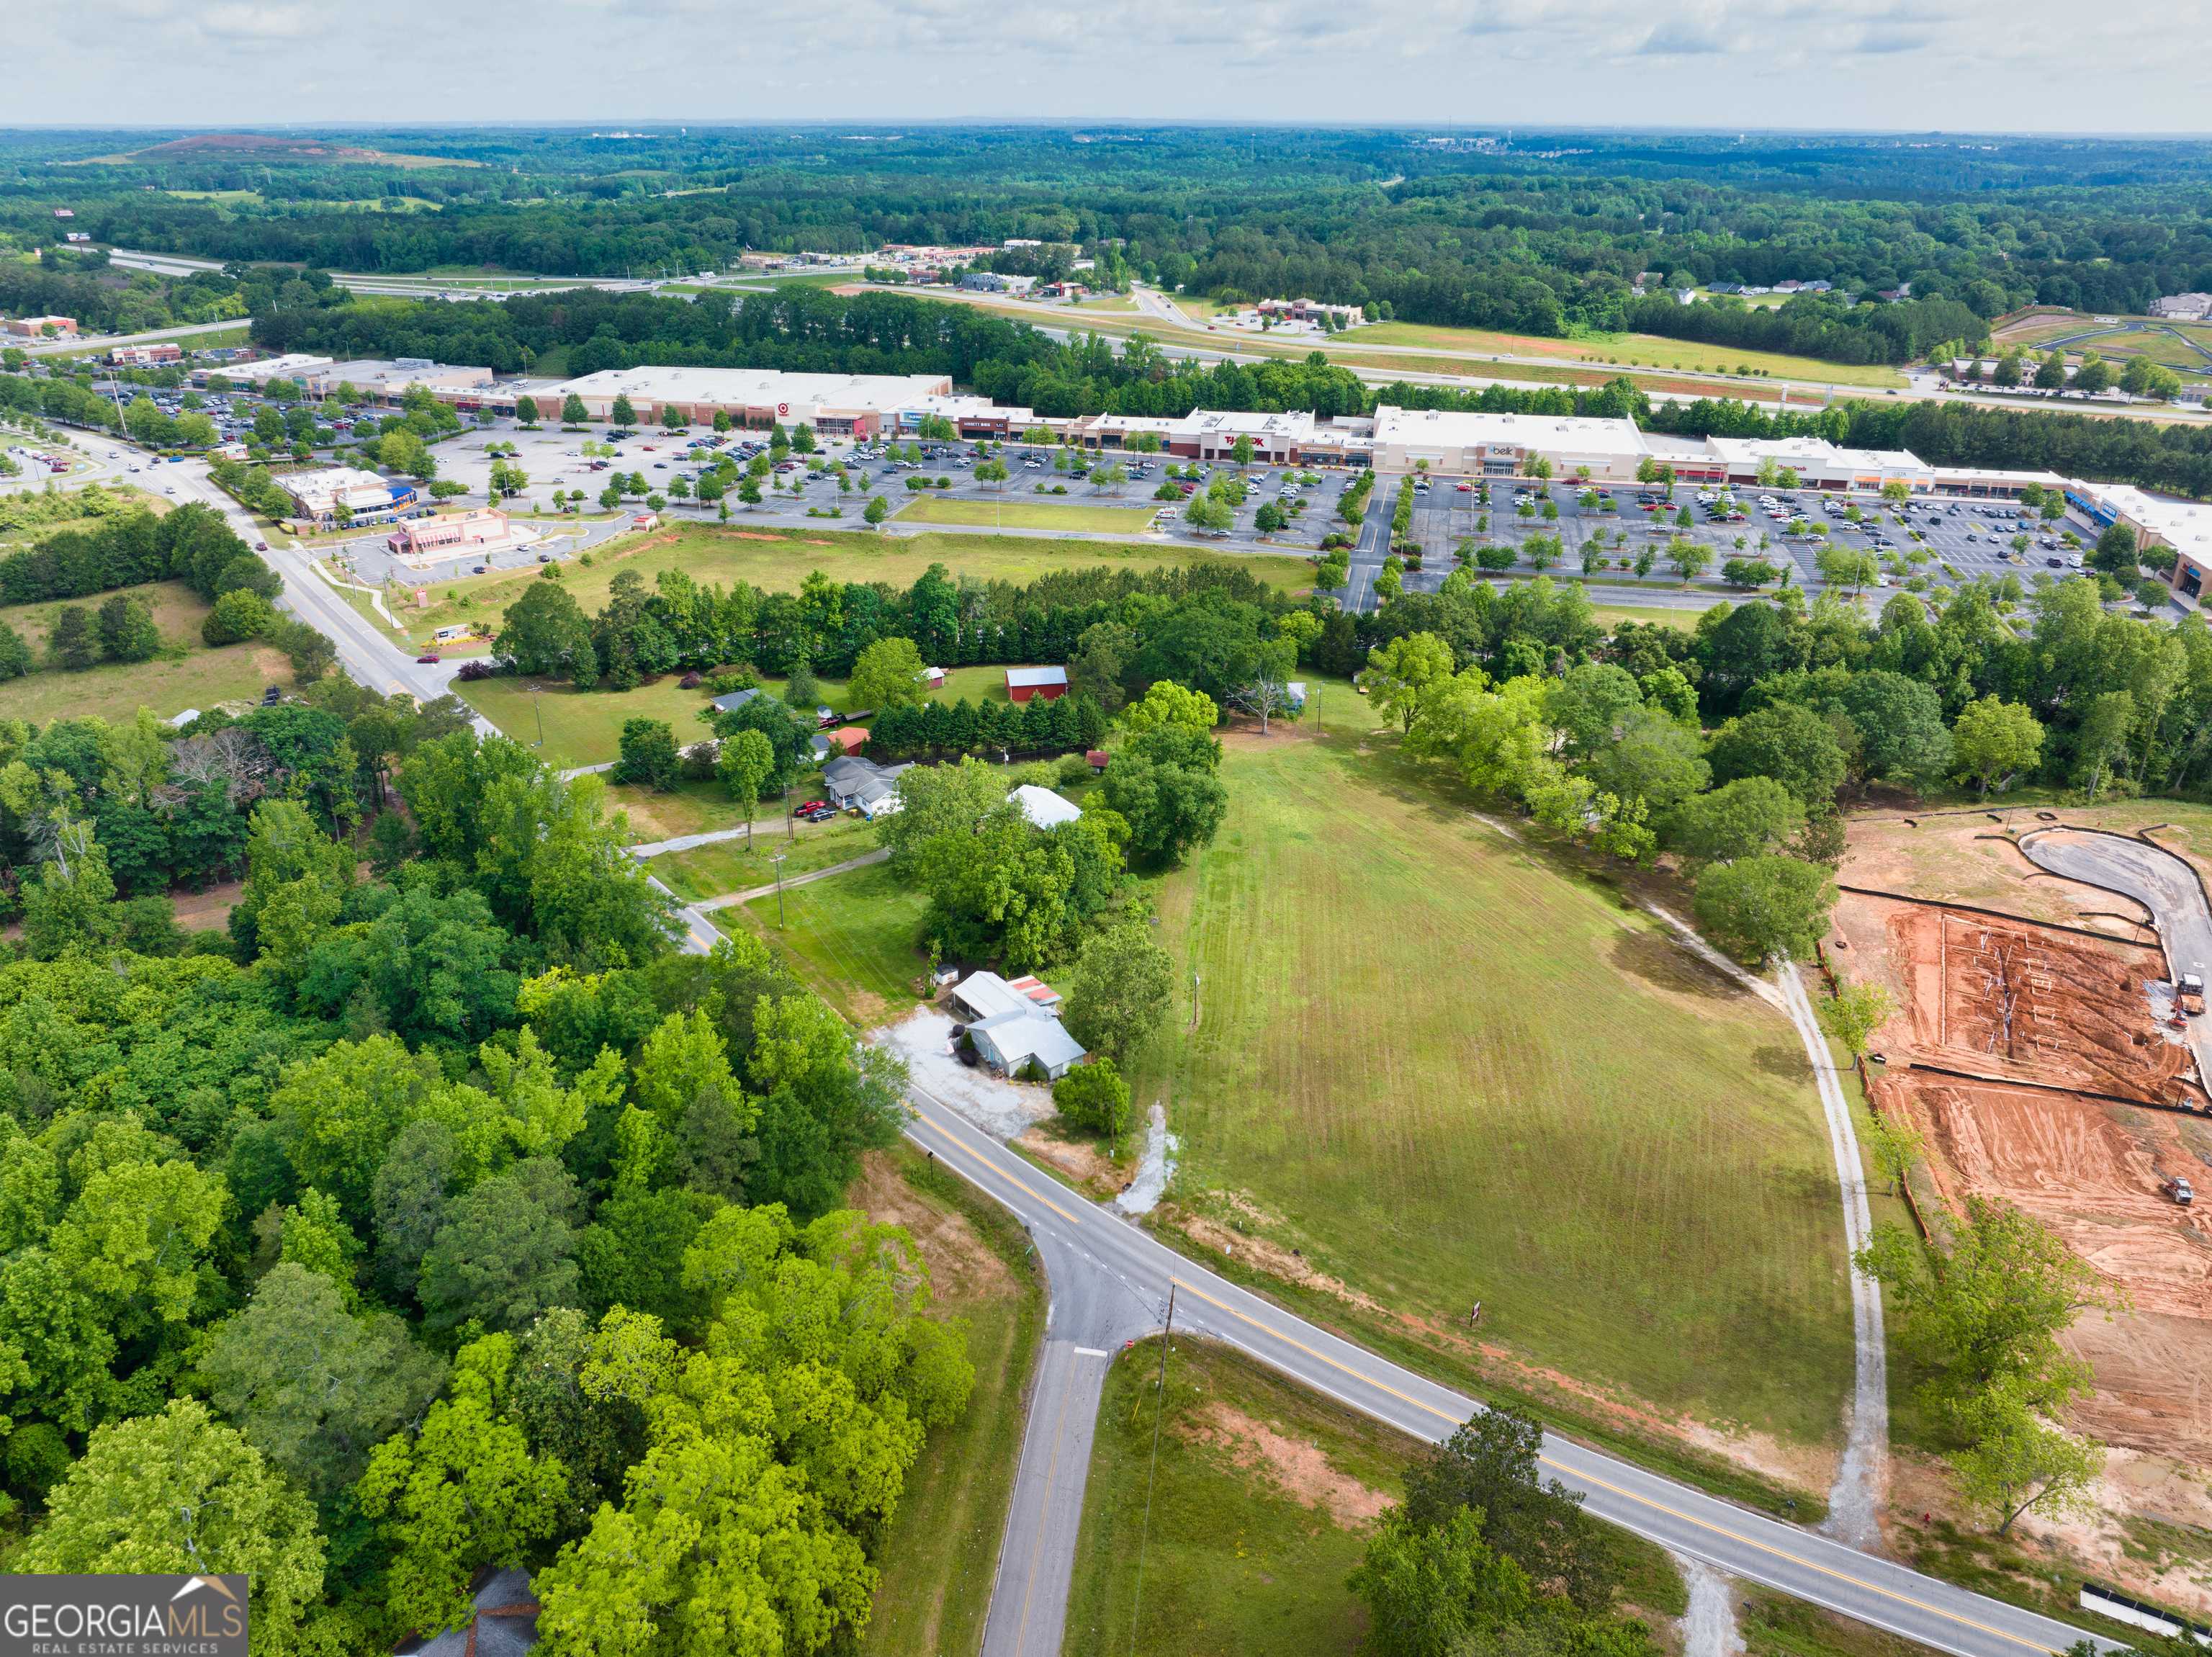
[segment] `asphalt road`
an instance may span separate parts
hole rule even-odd
[[[2154,917],[2167,959],[2170,974],[2212,972],[2212,908],[2208,908],[2204,889],[2191,865],[2170,851],[2130,836],[2061,827],[2032,831],[2019,840],[2022,851],[2036,864],[2060,875],[2118,891],[2146,905]],[[2202,1076],[2212,1080],[2212,1031],[2204,1019],[2191,1020],[2187,1033]]]

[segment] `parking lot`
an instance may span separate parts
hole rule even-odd
[[[1752,487],[1736,490],[1678,485],[1592,485],[1501,478],[1481,484],[1440,478],[1417,489],[1412,536],[1423,549],[1422,568],[1403,577],[1409,590],[1434,591],[1457,564],[1460,547],[1512,549],[1517,555],[1509,573],[1525,576],[1539,570],[1529,542],[1555,536],[1560,549],[1549,568],[1613,586],[1681,586],[1668,551],[1677,539],[1695,543],[1706,553],[1699,580],[1717,584],[1729,559],[1762,560],[1787,573],[1790,584],[1817,591],[1825,587],[1818,557],[1825,545],[1874,553],[1879,572],[1869,590],[1914,590],[1936,597],[1966,581],[2014,576],[2029,588],[2079,569],[2097,529],[2075,512],[2051,523],[2013,503],[1921,496],[1897,505],[1873,495]],[[1388,513],[1395,499],[1396,479],[1378,479],[1375,509]]]

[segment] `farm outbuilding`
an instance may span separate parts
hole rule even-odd
[[[1053,701],[1066,694],[1068,688],[1066,669],[1063,667],[1007,667],[1006,673],[1007,694],[1012,703],[1024,704],[1036,697]]]

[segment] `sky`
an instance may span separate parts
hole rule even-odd
[[[2210,131],[2197,30],[2199,0],[1121,0],[1112,4],[1026,8],[955,0],[14,0],[4,50],[9,88],[0,123],[101,126],[615,121],[1102,119],[1980,131],[2194,132]]]

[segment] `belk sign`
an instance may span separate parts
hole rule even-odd
[[[243,1575],[0,1575],[0,1657],[247,1657],[247,1579]]]

